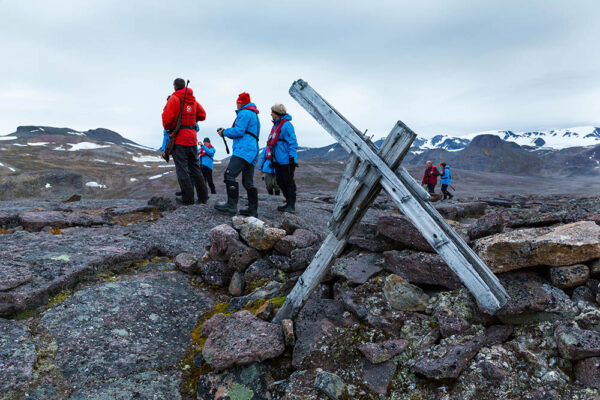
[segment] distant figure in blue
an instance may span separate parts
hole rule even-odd
[[[258,208],[258,192],[254,184],[254,170],[259,158],[259,146],[260,122],[258,116],[259,112],[255,104],[251,102],[250,95],[245,92],[238,95],[236,117],[232,127],[227,129],[219,128],[217,132],[222,137],[233,138],[232,155],[224,175],[224,180],[227,192],[227,202],[215,204],[215,209],[222,212],[235,215],[237,211],[239,192],[239,186],[235,179],[242,174],[242,183],[247,192],[248,198],[248,208],[239,210],[241,215],[256,217]]]
[[[263,180],[265,181],[266,188],[269,195],[273,195],[280,196],[280,189],[277,183],[275,174],[275,170],[272,165],[271,161],[266,158],[267,148],[265,147],[261,153],[259,161],[259,170],[263,176]]]
[[[214,157],[216,150],[211,144],[210,140],[207,136],[203,141],[203,143],[199,143],[200,146],[198,154],[199,162],[203,175],[211,191],[211,194],[216,194],[215,187],[213,180],[212,174],[213,170],[213,163]]]
[[[443,194],[443,200],[452,199],[453,195],[448,191],[448,188],[451,184],[451,172],[450,167],[445,162],[441,162],[439,166],[443,169],[440,174],[441,181],[441,190]]]

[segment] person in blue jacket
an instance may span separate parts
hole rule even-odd
[[[450,186],[451,182],[451,172],[450,167],[444,161],[439,165],[442,169],[440,176],[441,189],[443,194],[443,200],[452,199],[453,195],[448,191],[448,187]]]
[[[259,158],[259,147],[258,143],[260,131],[260,122],[258,116],[259,111],[251,100],[249,94],[244,92],[239,95],[237,101],[236,118],[232,127],[227,129],[219,128],[217,131],[220,136],[233,139],[233,153],[224,176],[227,194],[227,202],[216,204],[214,208],[219,211],[231,214],[236,214],[239,194],[239,187],[236,179],[238,175],[242,174],[242,184],[247,191],[248,199],[248,208],[240,210],[240,214],[250,216],[257,216],[258,202],[258,192],[253,182],[254,168]]]
[[[213,161],[216,150],[211,144],[210,140],[207,136],[203,141],[203,143],[198,143],[200,147],[198,152],[199,164],[201,168],[202,173],[209,187],[212,194],[216,194],[215,186],[213,180],[212,174],[213,170]]]
[[[270,160],[266,159],[267,148],[265,147],[261,153],[259,161],[259,170],[263,176],[263,180],[265,181],[266,188],[269,195],[273,195],[280,196],[280,189],[277,183],[275,175],[275,171],[272,165]]]
[[[274,165],[277,182],[283,193],[286,200],[284,205],[277,207],[278,210],[284,212],[295,213],[296,195],[296,184],[294,179],[295,169],[297,165],[297,141],[294,128],[291,122],[292,118],[287,112],[286,107],[282,104],[276,104],[271,107],[271,115],[273,122],[273,126],[267,144],[266,157]]]

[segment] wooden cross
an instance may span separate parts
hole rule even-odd
[[[493,314],[507,302],[508,295],[496,277],[427,200],[430,196],[409,174],[400,164],[417,135],[399,120],[380,148],[376,146],[303,80],[297,80],[291,87],[289,93],[301,105],[339,142],[350,155],[349,161],[337,191],[333,213],[328,225],[330,232],[310,264],[300,278],[275,317],[274,322],[294,317],[299,311],[312,292],[322,280],[330,267],[346,246],[349,235],[358,224],[383,187],[399,209],[421,233],[434,250],[440,255],[487,312]]]

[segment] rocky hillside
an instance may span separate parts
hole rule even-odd
[[[10,200],[20,198],[65,198],[75,193],[94,198],[148,197],[148,186],[157,191],[175,182],[173,162],[166,164],[157,151],[137,144],[112,131],[101,128],[80,132],[67,128],[60,128],[33,126],[20,126],[15,133],[0,137],[0,200]]]
[[[0,205],[0,387],[1,399],[100,399],[117,398],[208,399],[530,399],[591,399],[600,397],[600,280],[600,205],[595,198],[572,200],[562,197],[529,198],[443,203],[436,207],[497,275],[510,295],[510,302],[494,316],[483,313],[460,281],[403,216],[395,212],[387,197],[378,198],[327,276],[297,317],[277,325],[269,322],[320,246],[333,205],[332,196],[308,195],[299,203],[297,216],[275,212],[278,200],[261,195],[260,220],[215,214],[211,204],[175,208],[169,200],[91,200],[75,202],[5,202]]]

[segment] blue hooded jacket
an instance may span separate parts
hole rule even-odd
[[[258,139],[260,132],[260,123],[257,113],[248,108],[256,108],[255,103],[248,103],[242,108],[236,111],[237,117],[233,127],[223,130],[223,136],[234,139],[232,149],[233,149],[232,156],[236,156],[241,158],[253,165],[257,164],[259,156],[259,151],[258,140],[254,137],[245,131],[252,132]]]
[[[443,185],[450,185],[451,179],[451,175],[450,166],[448,165],[446,165],[443,170],[443,172],[440,176],[441,179],[440,182]]]
[[[286,119],[290,120],[283,124],[278,140],[272,151],[272,161],[282,165],[288,165],[291,157],[297,165],[297,150],[298,146],[294,128],[291,122],[292,117],[288,113],[274,122],[274,126],[277,126],[281,119]]]
[[[260,155],[259,166],[259,170],[267,174],[274,174],[275,172],[270,160],[266,159],[266,146],[262,151]]]
[[[213,162],[214,156],[216,151],[214,147],[208,148],[203,144],[199,147],[207,154],[199,158],[199,165],[201,166],[205,166],[212,170],[213,168]]]

